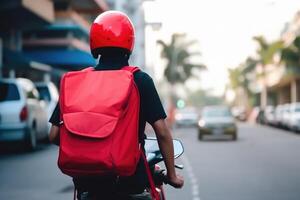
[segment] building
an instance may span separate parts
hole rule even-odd
[[[27,69],[29,73],[33,72],[34,73],[40,71],[47,72],[52,68],[49,66],[44,64],[30,59],[24,56],[22,52],[23,48],[23,39],[22,35],[24,31],[34,28],[42,27],[50,24],[54,22],[54,5],[52,1],[46,0],[35,1],[33,0],[13,0],[9,1],[0,1],[0,42],[0,49],[1,49],[0,53],[1,57],[0,62],[0,75],[7,77],[14,77],[16,73],[22,71],[23,69]]]
[[[261,76],[255,79],[251,84],[259,96],[263,89],[263,85],[267,85],[267,92],[265,97],[261,95],[260,102],[261,107],[265,107],[267,105],[276,105],[296,102],[300,102],[300,66],[288,66],[281,62],[280,61],[280,55],[275,55],[273,59],[274,63],[264,67],[265,72],[265,76]],[[287,24],[281,34],[281,38],[286,46],[290,45],[296,37],[300,36],[300,10],[291,22]],[[256,74],[261,74],[262,70],[262,66],[256,65]]]
[[[54,82],[59,83],[60,76],[67,71],[74,70],[78,70],[88,66],[92,66],[97,63],[90,54],[89,43],[89,30],[93,19],[100,13],[109,9],[104,0],[49,0],[31,1],[12,0],[11,2],[32,2],[33,7],[41,12],[45,9],[49,14],[41,20],[40,14],[34,18],[26,10],[24,20],[19,17],[19,6],[13,11],[11,11],[9,2],[3,3],[2,8],[6,13],[14,12],[18,12],[18,15],[12,15],[11,17],[16,23],[25,24],[25,19],[33,23],[23,28],[16,24],[11,28],[9,27],[12,31],[8,33],[4,32],[6,30],[0,30],[4,38],[9,38],[14,41],[3,45],[8,51],[8,57],[4,51],[4,76],[17,77],[22,76],[30,79],[34,81],[48,80],[52,79]],[[29,62],[29,66],[19,63],[15,63],[14,67],[9,63],[13,62],[16,55],[12,55],[14,51],[18,51],[18,56],[24,61]],[[9,26],[2,16],[0,23]],[[8,44],[14,43],[15,47]],[[34,71],[30,70],[34,67]],[[27,15],[31,16],[30,19]],[[29,6],[23,6],[27,8]],[[17,43],[14,42],[16,39]]]

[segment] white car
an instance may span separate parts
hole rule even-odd
[[[277,105],[275,109],[275,116],[276,126],[282,127],[283,125],[283,118],[284,106],[282,105]]]
[[[47,117],[45,103],[39,100],[39,94],[34,85],[30,80],[22,78],[18,78],[16,79],[0,79],[0,141],[23,141],[27,148],[32,150],[35,149],[38,140],[48,137],[47,130]]]
[[[184,109],[180,109],[176,111],[175,118],[176,122],[176,126],[179,127],[186,126],[184,127],[193,126],[197,126],[197,124],[199,117],[198,112],[197,114],[196,109],[192,108],[186,108]]]
[[[49,120],[57,104],[59,97],[58,91],[56,86],[51,82],[36,82],[35,85],[40,95],[40,100],[44,100],[46,102],[47,110],[47,120]],[[48,124],[48,133],[49,133],[51,125],[50,123],[46,123]]]
[[[273,106],[267,106],[265,109],[264,115],[266,123],[270,125],[276,125],[276,123],[275,110]]]
[[[290,109],[290,119],[289,128],[294,131],[300,131],[300,102],[296,102],[298,103],[292,103]]]
[[[290,104],[284,104],[283,107],[282,119],[282,123],[283,127],[287,128],[289,127],[290,115]]]

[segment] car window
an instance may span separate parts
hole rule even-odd
[[[51,97],[48,87],[44,86],[38,86],[37,89],[40,95],[40,99],[43,100],[47,101],[51,101]]]
[[[7,101],[20,100],[20,95],[18,89],[16,85],[12,83],[8,83],[0,82],[0,102]]]
[[[204,110],[202,116],[205,117],[230,117],[232,116],[229,110],[230,109],[222,108],[218,108],[214,109],[210,109]]]

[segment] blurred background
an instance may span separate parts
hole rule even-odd
[[[168,117],[168,124],[173,132],[173,137],[181,140],[185,147],[185,155],[176,162],[186,165],[182,172],[187,182],[182,190],[176,190],[166,185],[167,199],[214,200],[295,200],[300,199],[300,49],[300,0],[228,0],[224,1],[212,0],[17,0],[1,0],[0,5],[0,199],[71,199],[73,190],[72,181],[58,170],[56,164],[58,149],[47,141],[50,125],[48,121],[58,100],[60,78],[65,72],[79,70],[89,66],[95,66],[98,61],[91,57],[89,47],[89,27],[97,15],[108,10],[118,10],[126,13],[131,19],[135,27],[136,37],[134,51],[130,59],[130,64],[138,66],[153,78]],[[153,134],[151,127],[147,127],[146,132]]]

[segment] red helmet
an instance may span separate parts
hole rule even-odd
[[[126,14],[118,11],[106,11],[98,16],[94,21],[91,27],[90,32],[90,45],[91,51],[94,57],[97,58],[99,53],[99,49],[106,47],[116,47],[126,49],[130,53],[132,52],[134,45],[134,39],[135,37],[133,24]]]

